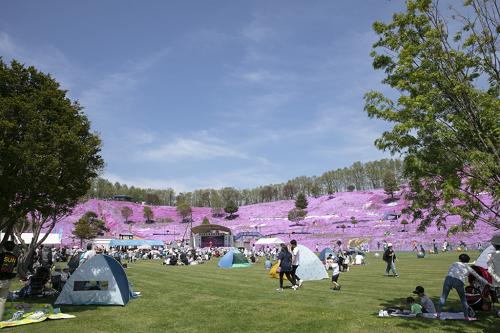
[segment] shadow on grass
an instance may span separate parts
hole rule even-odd
[[[498,333],[499,331],[500,319],[496,318],[493,312],[476,312],[478,321],[472,322],[468,322],[461,320],[441,320],[421,318],[413,318],[393,317],[389,320],[394,321],[393,326],[417,331],[424,332],[433,328],[438,328],[441,330],[449,332],[462,332],[471,327],[486,333]],[[409,309],[409,307],[406,303],[406,297],[402,297],[389,300],[385,300],[380,304],[380,308],[394,308]],[[448,299],[443,310],[449,312],[462,312],[462,308],[461,303],[457,300],[452,300]],[[431,299],[437,308],[439,297],[432,297]],[[417,297],[414,297],[417,301],[418,303]]]

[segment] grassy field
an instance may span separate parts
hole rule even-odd
[[[297,292],[286,288],[283,293],[276,291],[278,280],[269,278],[262,262],[249,269],[222,270],[216,266],[216,262],[195,266],[164,267],[159,261],[145,261],[134,264],[126,272],[136,291],[141,291],[142,295],[124,307],[64,306],[62,312],[74,314],[78,318],[58,321],[50,321],[2,330],[6,332],[93,332],[301,332],[486,332],[500,332],[500,320],[489,314],[480,315],[478,322],[424,320],[420,319],[377,318],[378,310],[388,306],[403,306],[405,297],[409,296],[416,285],[423,285],[436,304],[448,266],[459,254],[451,253],[428,257],[424,259],[416,259],[414,254],[401,254],[398,269],[401,275],[400,279],[384,277],[385,264],[381,259],[368,254],[368,266],[352,268],[350,272],[341,274],[342,292],[331,291],[329,280],[306,282]],[[448,304],[452,310],[461,311],[456,292],[452,292]],[[470,252],[471,257],[477,257],[478,252]]]

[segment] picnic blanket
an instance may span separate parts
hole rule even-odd
[[[380,315],[380,313],[379,312],[379,317],[394,317],[413,318],[417,318],[434,319],[438,319],[435,313],[424,313],[420,316],[411,313],[393,312],[394,313]],[[451,312],[441,312],[440,316],[440,320],[464,320],[465,318],[463,313],[461,312],[457,313]]]
[[[28,324],[41,322],[47,319],[64,319],[75,318],[75,316],[61,313],[60,308],[54,308],[49,304],[21,303],[17,303],[7,302],[5,305],[5,309],[3,317],[3,321],[0,322],[0,328],[18,326]]]

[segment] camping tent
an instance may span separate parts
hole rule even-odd
[[[126,305],[130,297],[130,290],[128,280],[123,267],[112,257],[105,255],[95,255],[79,267],[71,276],[66,283],[55,303],[57,305],[61,304],[82,305]]]
[[[243,254],[237,250],[231,250],[222,257],[219,261],[218,266],[221,268],[231,268],[250,267],[251,265]]]
[[[278,245],[286,242],[284,242],[284,241],[279,238],[261,238],[254,244],[257,245]]]
[[[336,256],[334,252],[331,248],[327,247],[322,250],[319,255],[319,259],[322,261],[325,261],[328,257],[331,253],[333,257],[337,257]]]
[[[489,254],[495,252],[494,246],[492,245],[489,246],[489,247],[484,250],[475,262],[475,265],[483,268],[487,269],[487,263]]]
[[[299,254],[299,266],[296,273],[299,278],[304,281],[319,280],[328,278],[328,274],[324,266],[319,259],[316,254],[306,247],[298,244]],[[275,278],[279,278],[279,275],[276,271],[278,266],[277,267],[277,263],[271,268],[270,275]]]

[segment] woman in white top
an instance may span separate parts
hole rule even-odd
[[[439,302],[437,316],[439,318],[440,313],[445,303],[451,289],[455,289],[459,295],[461,303],[462,303],[465,320],[475,320],[475,318],[469,317],[468,306],[465,295],[465,285],[468,275],[471,274],[484,284],[489,285],[488,281],[476,273],[468,264],[470,257],[466,254],[461,254],[459,257],[459,262],[453,263],[450,267],[444,282],[442,295]]]

